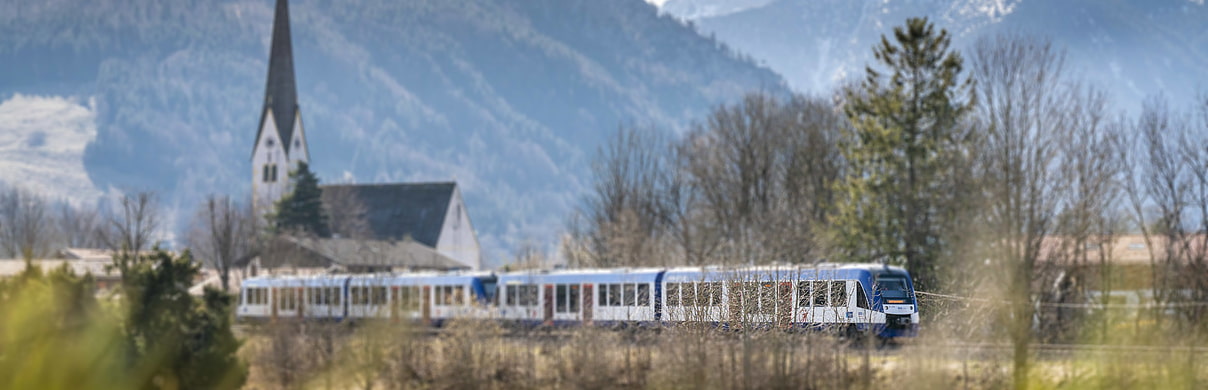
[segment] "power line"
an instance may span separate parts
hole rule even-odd
[[[1083,303],[1038,302],[1037,302],[1032,305],[1044,307],[1071,308],[1102,309],[1150,309],[1165,308],[1188,307],[1199,307],[1208,306],[1208,302],[1173,302],[1161,304],[1157,303],[1131,304],[1105,304]],[[918,295],[935,297],[958,301],[975,302],[1005,305],[1014,303],[1008,300],[996,300],[927,292],[921,291],[915,291]]]

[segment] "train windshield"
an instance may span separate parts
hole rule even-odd
[[[907,299],[911,298],[908,285],[904,278],[898,277],[882,277],[877,279],[876,284],[876,289],[884,299]]]

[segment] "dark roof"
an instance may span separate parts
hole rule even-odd
[[[456,186],[456,182],[438,182],[434,183],[414,183],[323,186],[323,202],[328,206],[331,220],[364,219],[369,240],[403,240],[408,237],[417,242],[435,248]],[[347,229],[333,225],[332,233],[344,237],[356,237],[356,232],[341,231]]]
[[[277,0],[275,14],[270,53],[268,74],[266,84],[264,105],[255,142],[259,142],[267,115],[271,109],[277,130],[279,141],[287,155],[292,144],[291,140],[294,124],[298,109],[296,88],[290,31],[288,0]]]
[[[295,267],[311,268],[338,265],[354,269],[375,268],[395,268],[445,270],[468,269],[466,265],[439,253],[433,249],[410,241],[396,241],[362,240],[342,238],[327,239],[297,238],[286,236],[280,236],[269,243],[264,255],[260,256],[261,266],[270,268]]]

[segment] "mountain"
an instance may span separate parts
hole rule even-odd
[[[702,0],[667,0],[660,11],[691,21],[703,34],[714,36],[784,75],[795,90],[822,93],[853,77],[862,77],[864,66],[872,61],[871,50],[883,34],[891,34],[892,27],[902,25],[907,17],[924,16],[954,34],[954,47],[967,50],[978,38],[1000,32],[1015,32],[1050,37],[1055,44],[1068,50],[1067,68],[1108,90],[1122,108],[1135,109],[1144,98],[1160,93],[1175,102],[1190,102],[1199,90],[1208,88],[1208,7],[1200,0],[1073,0],[1051,1],[993,0],[791,0],[758,1]],[[698,10],[724,10],[704,13]]]
[[[551,243],[584,189],[592,155],[618,125],[632,123],[681,130],[712,107],[756,89],[786,94],[788,86],[778,74],[750,62],[641,0],[441,0],[298,0],[290,4],[299,99],[310,145],[312,167],[326,183],[458,180],[490,264],[497,264],[519,240]],[[181,226],[205,194],[224,193],[245,197],[250,188],[250,156],[265,84],[273,0],[128,0],[124,1],[0,0],[0,102],[34,98],[66,102],[68,111],[95,123],[40,127],[43,139],[69,138],[85,143],[81,162],[95,191],[154,190],[161,194],[174,226]],[[0,180],[23,181],[7,163],[0,159]]]

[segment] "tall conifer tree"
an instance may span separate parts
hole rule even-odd
[[[873,55],[886,72],[866,67],[866,78],[858,87],[848,90],[845,112],[852,128],[840,147],[849,169],[838,185],[839,197],[832,222],[835,244],[846,260],[863,261],[886,259],[907,266],[923,289],[930,287],[935,279],[936,260],[943,249],[942,220],[951,216],[949,208],[958,207],[953,188],[947,184],[957,173],[964,149],[970,144],[969,133],[958,127],[973,103],[969,97],[972,81],[960,78],[963,61],[959,53],[949,50],[950,38],[946,30],[939,31],[925,18],[910,18],[904,26],[895,27],[892,39],[883,35]]]
[[[323,208],[321,197],[322,191],[319,186],[317,177],[310,171],[307,163],[301,161],[297,170],[290,173],[290,177],[293,184],[292,192],[283,197],[276,205],[276,212],[273,217],[273,225],[278,233],[287,233],[311,234],[320,237],[329,237],[330,233],[327,216]]]

